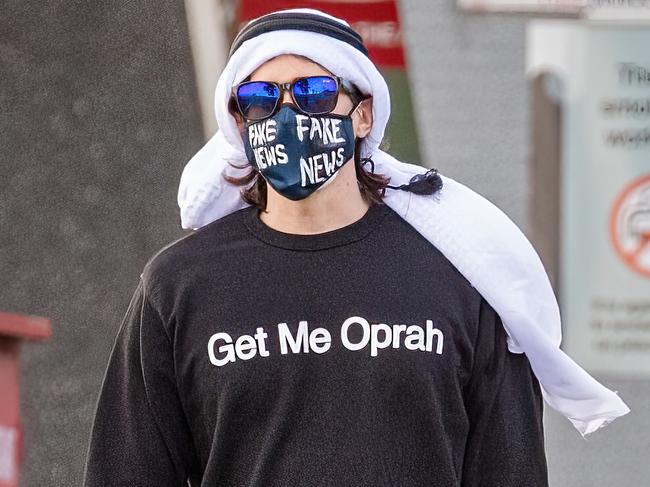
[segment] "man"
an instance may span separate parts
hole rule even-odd
[[[215,101],[224,111],[228,105],[249,164],[238,176],[227,175],[228,191],[242,192],[247,206],[200,225],[198,230],[158,252],[146,265],[115,342],[98,402],[86,467],[85,485],[271,485],[528,486],[547,485],[542,418],[542,392],[526,355],[508,352],[507,335],[498,313],[451,262],[384,200],[387,188],[434,197],[441,189],[439,177],[431,171],[397,187],[368,167],[378,162],[361,155],[373,153],[385,126],[375,89],[371,93],[344,76],[346,69],[330,71],[309,58],[309,42],[333,39],[364,52],[359,36],[341,22],[310,11],[289,11],[262,18],[246,27],[233,44],[234,55],[246,42],[270,32],[295,38],[289,50],[248,67],[242,64],[238,82],[221,90],[229,98]]]

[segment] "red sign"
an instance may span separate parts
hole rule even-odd
[[[369,52],[369,56],[378,67],[391,67],[404,68],[405,62],[399,17],[395,0],[310,0],[306,1],[294,0],[240,0],[237,7],[237,18],[240,25],[252,19],[277,10],[296,8],[313,8],[347,21],[355,31],[361,35]]]
[[[38,316],[9,314],[0,312],[0,463],[0,487],[19,487],[19,469],[23,456],[23,437],[19,403],[19,341],[24,339],[33,340],[41,340],[51,337],[51,325],[49,320]]]

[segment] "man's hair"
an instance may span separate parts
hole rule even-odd
[[[374,165],[369,159],[361,158],[360,149],[363,138],[358,138],[355,143],[354,160],[357,183],[364,200],[372,204],[382,202],[387,186],[390,182],[390,178],[381,174],[374,173]],[[249,172],[243,176],[235,177],[224,174],[224,179],[235,186],[245,186],[240,193],[243,200],[263,211],[266,209],[267,195],[267,184],[265,180],[257,170],[249,164],[238,166],[229,161],[230,165],[238,169],[250,168]],[[351,85],[349,89],[344,89],[355,106],[368,97],[364,97],[355,85]],[[231,113],[235,113],[237,109],[233,98],[228,106]],[[368,172],[365,167],[366,162],[371,162],[372,170]]]

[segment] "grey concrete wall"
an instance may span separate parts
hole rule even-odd
[[[203,144],[182,1],[103,2],[5,0],[0,11],[0,241],[0,310],[48,316],[53,320],[53,340],[48,343],[22,346],[22,403],[26,447],[22,487],[80,485],[93,409],[111,346],[146,259],[161,246],[182,234],[174,195],[184,162]]]
[[[524,77],[526,16],[469,14],[458,10],[454,0],[402,0],[402,18],[408,47],[419,130],[427,165],[439,168],[441,172],[467,185],[500,206],[527,234],[531,233],[528,220],[529,170],[531,151],[529,140],[529,91]],[[546,406],[545,421],[550,483],[551,487],[637,487],[650,484],[650,468],[647,461],[650,450],[650,381],[627,380],[598,376],[598,380],[610,388],[618,391],[633,411],[584,440],[567,420]]]
[[[456,8],[454,0],[401,0],[401,11],[411,73],[412,89],[418,94],[413,96],[423,154],[428,164],[438,168],[442,173],[467,185],[507,211],[510,217],[521,226],[526,227],[527,170],[527,96],[523,78],[525,47],[524,43],[525,23],[522,18],[493,15],[473,15],[461,12]]]

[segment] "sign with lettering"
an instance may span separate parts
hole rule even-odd
[[[254,1],[243,1],[239,2],[238,18],[242,23],[275,10],[295,8],[313,8],[346,20],[354,30],[361,35],[368,49],[370,57],[377,66],[392,68],[404,68],[405,63],[400,24],[395,0],[310,0],[306,1],[288,0],[269,0],[264,2]]]
[[[588,4],[588,0],[458,0],[459,7],[466,10],[475,11],[500,12],[520,12],[567,13],[576,13]]]
[[[556,14],[564,18],[569,15],[578,16],[582,18],[604,20],[629,20],[636,21],[650,18],[650,0],[457,0],[458,6],[464,10],[477,12],[536,13],[548,15]]]
[[[560,276],[560,304],[564,326],[564,348],[576,361],[591,371],[634,376],[650,376],[650,50],[650,30],[641,26],[620,26],[582,21],[547,21],[531,22],[528,33],[528,73],[552,72],[562,79],[562,136]]]

